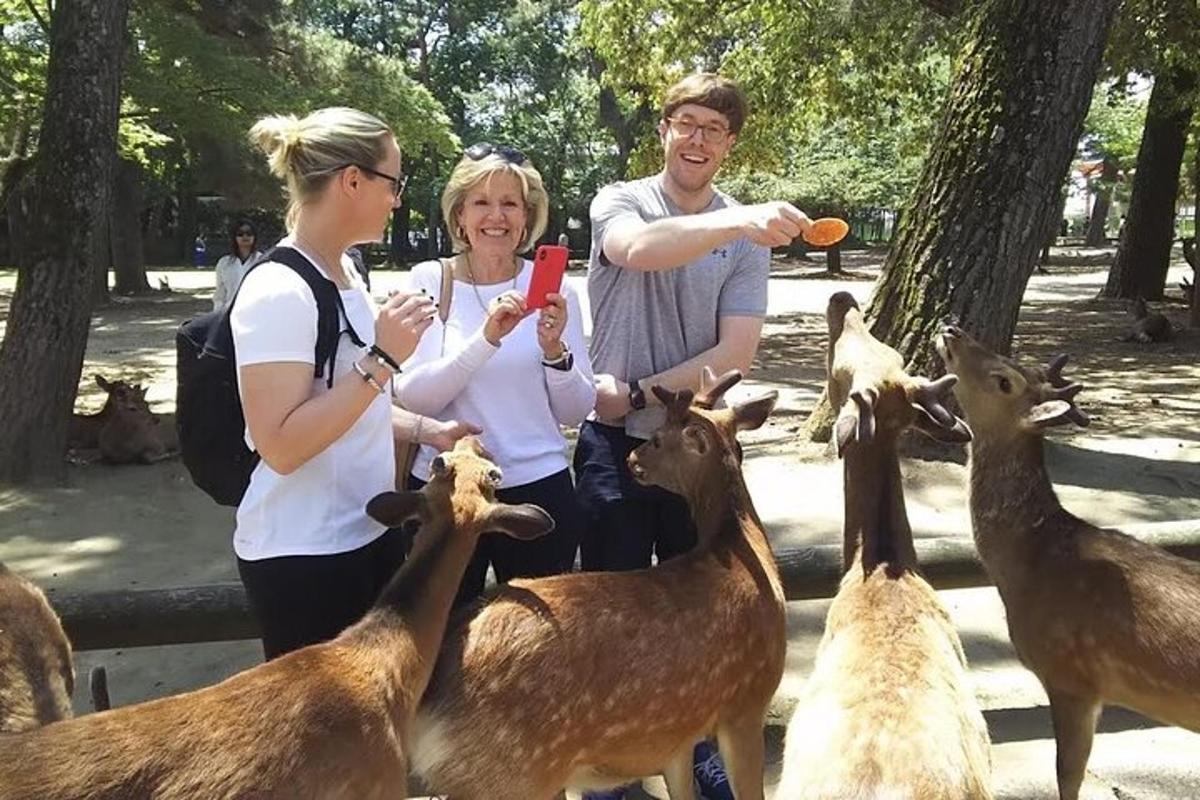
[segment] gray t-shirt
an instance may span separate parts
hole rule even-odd
[[[676,269],[649,272],[620,267],[606,260],[602,252],[605,232],[612,223],[631,217],[648,222],[683,214],[662,189],[659,175],[604,187],[591,203],[592,242],[589,260],[588,289],[593,319],[590,353],[595,373],[608,373],[625,382],[663,372],[715,346],[718,342],[718,319],[723,316],[766,316],[770,251],[742,237]],[[665,421],[665,410],[657,406],[628,414],[625,423],[627,434],[646,439]],[[738,204],[731,198],[718,191],[703,213]]]

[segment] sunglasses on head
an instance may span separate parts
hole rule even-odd
[[[496,155],[508,162],[516,165],[520,165],[527,160],[523,152],[515,148],[505,145],[495,145],[484,141],[471,146],[464,151],[465,155],[473,160],[480,160],[490,155]]]

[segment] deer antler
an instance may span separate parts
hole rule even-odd
[[[1052,389],[1046,393],[1048,399],[1056,399],[1066,401],[1071,406],[1066,415],[1071,421],[1082,427],[1087,427],[1090,423],[1089,416],[1075,405],[1074,399],[1084,387],[1081,383],[1072,382],[1062,376],[1062,370],[1069,358],[1068,354],[1064,353],[1053,357],[1046,367],[1046,377]]]
[[[700,389],[693,401],[698,407],[711,410],[724,394],[730,388],[742,379],[742,374],[737,369],[729,370],[718,378],[710,367],[706,365],[702,370]]]
[[[873,439],[876,427],[874,408],[878,398],[878,394],[874,388],[868,387],[861,390],[857,390],[851,393],[851,398],[858,407],[857,440],[861,443],[868,443]]]
[[[675,392],[656,384],[651,387],[652,392],[667,409],[669,417],[680,419],[685,418],[688,410],[693,401],[693,392],[689,389],[685,389]]]
[[[947,374],[936,380],[920,385],[914,390],[911,402],[927,412],[932,419],[942,426],[948,429],[953,429],[958,423],[956,416],[943,405],[942,400],[957,382],[959,378],[952,374]]]

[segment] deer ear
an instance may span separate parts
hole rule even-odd
[[[101,375],[97,374],[95,377],[95,381],[98,386],[105,391],[108,392],[112,390],[112,385]]]
[[[554,530],[555,523],[548,513],[538,506],[531,504],[510,505],[506,504],[496,504],[489,513],[486,528],[490,531],[497,531],[519,540],[530,540],[539,538]]]
[[[1023,420],[1026,426],[1037,429],[1041,429],[1063,425],[1072,422],[1071,405],[1068,401],[1054,399],[1043,402],[1034,406],[1024,415]]]
[[[392,528],[399,527],[407,520],[424,516],[428,501],[422,491],[406,491],[404,492],[384,492],[371,499],[366,506],[366,513],[373,519]]]
[[[731,408],[734,422],[737,430],[754,430],[762,426],[772,411],[778,399],[778,392],[773,390],[758,398],[734,404]]]

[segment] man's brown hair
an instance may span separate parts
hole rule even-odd
[[[738,134],[742,129],[748,112],[746,97],[738,84],[731,80],[712,73],[694,73],[684,78],[669,88],[664,97],[662,112],[662,118],[667,119],[680,107],[687,104],[699,105],[713,110],[724,115],[729,121],[730,133]]]

